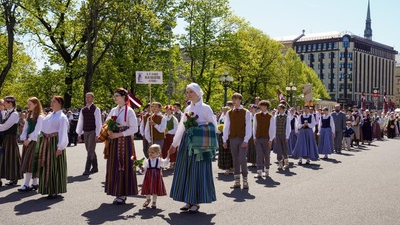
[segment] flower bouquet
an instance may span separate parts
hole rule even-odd
[[[143,172],[143,165],[145,158],[143,157],[142,159],[138,160],[136,156],[136,154],[133,154],[131,157],[132,162],[133,160],[133,164],[132,169],[135,171],[139,170],[137,169],[140,168],[140,171]]]
[[[106,141],[106,140],[108,136],[108,131],[117,132],[118,132],[118,127],[119,123],[117,121],[116,123],[117,116],[111,116],[111,118],[106,121],[102,126],[98,140],[102,142]]]
[[[185,113],[185,114],[187,118],[187,120],[183,122],[186,130],[187,130],[192,127],[197,127],[198,125],[197,120],[199,116],[198,115],[194,115],[194,112],[189,112]]]

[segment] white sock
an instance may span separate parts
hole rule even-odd
[[[151,195],[146,195],[146,199],[149,200],[151,199]]]
[[[32,186],[33,185],[38,185],[38,180],[40,179],[36,178],[33,178]]]
[[[157,195],[153,195],[153,202],[156,202],[157,200]]]
[[[29,184],[32,177],[32,173],[25,173],[25,184],[23,184],[27,187],[29,187]]]

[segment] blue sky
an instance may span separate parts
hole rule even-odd
[[[367,12],[368,0],[230,0],[231,8],[235,14],[250,22],[252,26],[263,31],[272,38],[300,34],[304,28],[306,34],[333,31],[349,31],[354,34],[363,37]],[[400,0],[370,0],[370,5],[373,35],[372,40],[394,47],[398,52],[400,49],[400,30],[398,26],[400,25]]]

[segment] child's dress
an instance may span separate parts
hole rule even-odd
[[[146,171],[142,186],[141,193],[143,195],[151,195],[164,196],[167,194],[162,176],[162,173],[161,168],[165,168],[170,165],[169,164],[169,159],[163,159],[159,157],[158,157],[154,159],[149,159],[144,161],[143,168]]]

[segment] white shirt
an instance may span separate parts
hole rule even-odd
[[[42,125],[44,117],[43,115],[39,115],[37,119],[36,125],[34,130],[33,132],[29,134],[29,136],[28,140],[31,141],[37,141],[38,136],[40,133],[42,129]],[[21,140],[26,140],[27,136],[28,128],[28,121],[25,121],[25,122],[22,133],[20,137]],[[33,116],[34,115],[31,115],[31,119]]]
[[[0,131],[5,131],[12,127],[15,124],[19,123],[19,116],[18,112],[14,111],[14,112],[10,114],[9,118],[7,120],[4,124],[0,124]],[[4,116],[3,117],[3,121],[5,120],[5,116],[6,114],[11,112],[14,108],[12,108],[7,110]]]
[[[275,139],[276,135],[276,126],[277,116],[282,115],[278,113],[277,112],[276,115],[271,118],[270,127],[270,140],[271,140]],[[291,124],[290,126],[291,118],[289,115],[286,115],[286,129],[285,133],[286,139],[289,139],[291,130]],[[286,114],[281,114],[284,115]]]
[[[179,125],[177,118],[175,116],[171,115],[167,116],[165,116],[167,123],[172,119],[173,121],[173,129],[170,130],[166,133],[169,134],[173,135],[175,134],[178,127],[178,123]]]
[[[335,133],[335,125],[333,117],[329,115],[325,115],[325,113],[321,118],[319,122],[318,129],[320,133],[322,125],[322,120],[324,119],[328,119],[326,118],[330,117],[330,126],[332,130],[333,133]]]
[[[163,133],[165,132],[167,119],[163,116],[161,112],[160,112],[155,115],[163,117],[160,124],[155,124],[154,127],[158,132]],[[150,121],[151,117],[149,117],[147,123],[146,122],[145,133],[145,137],[148,142],[152,142],[152,140],[150,128]]]
[[[191,113],[193,111],[194,115],[198,115],[197,121],[198,125],[204,125],[209,123],[213,123],[214,126],[217,131],[217,123],[216,118],[210,106],[206,104],[204,104],[202,100],[201,100],[196,103],[192,103],[185,109],[185,113],[182,117],[177,130],[174,137],[172,145],[173,147],[177,147],[180,143],[182,138],[185,131],[185,128],[183,122],[187,120],[186,113]]]
[[[95,124],[96,128],[95,127],[96,136],[99,136],[100,134],[101,129],[102,125],[101,112],[99,108],[97,106],[94,113],[95,120]],[[82,112],[85,108],[89,109],[93,104],[93,103],[81,109],[78,119],[77,128],[76,127],[76,132],[78,135],[82,135],[83,133],[83,129],[84,117]]]
[[[166,158],[167,159],[164,159],[160,157],[155,157],[157,158],[152,159],[145,159],[143,163],[143,170],[146,171],[151,166],[153,168],[154,168],[156,164],[156,160],[158,159],[158,164],[157,168],[165,168],[169,167],[170,159]],[[149,160],[150,160],[150,166],[149,164]]]
[[[140,133],[144,138],[145,136],[145,127],[144,123],[146,122],[147,124],[147,121],[145,121],[144,117],[150,113],[146,112],[142,115],[142,119],[140,123],[140,129],[139,127],[140,131]]]
[[[42,133],[49,134],[56,133],[57,131],[58,135],[58,139],[57,150],[63,150],[67,147],[68,143],[68,120],[66,116],[62,111],[63,110],[59,110],[56,112],[51,112],[45,117],[44,118],[42,124]]]
[[[132,108],[124,105],[125,106],[119,107],[121,106],[114,107],[110,112],[107,118],[108,119],[112,118],[111,117],[111,116],[115,116],[117,117],[116,122],[119,123],[119,127],[125,126],[129,127],[128,129],[122,132],[122,133],[124,137],[129,136],[133,136],[138,130],[136,115]],[[126,122],[124,118],[126,109],[127,111],[127,115]]]
[[[250,111],[246,110],[245,119],[245,133],[244,142],[248,143],[248,142],[252,135],[252,128],[251,115]],[[229,113],[234,112],[235,109],[241,109],[244,107],[242,106],[238,107],[240,108],[234,108],[228,112],[224,118],[225,119],[224,123],[223,136],[223,143],[226,143],[228,139],[230,132],[230,120]]]

